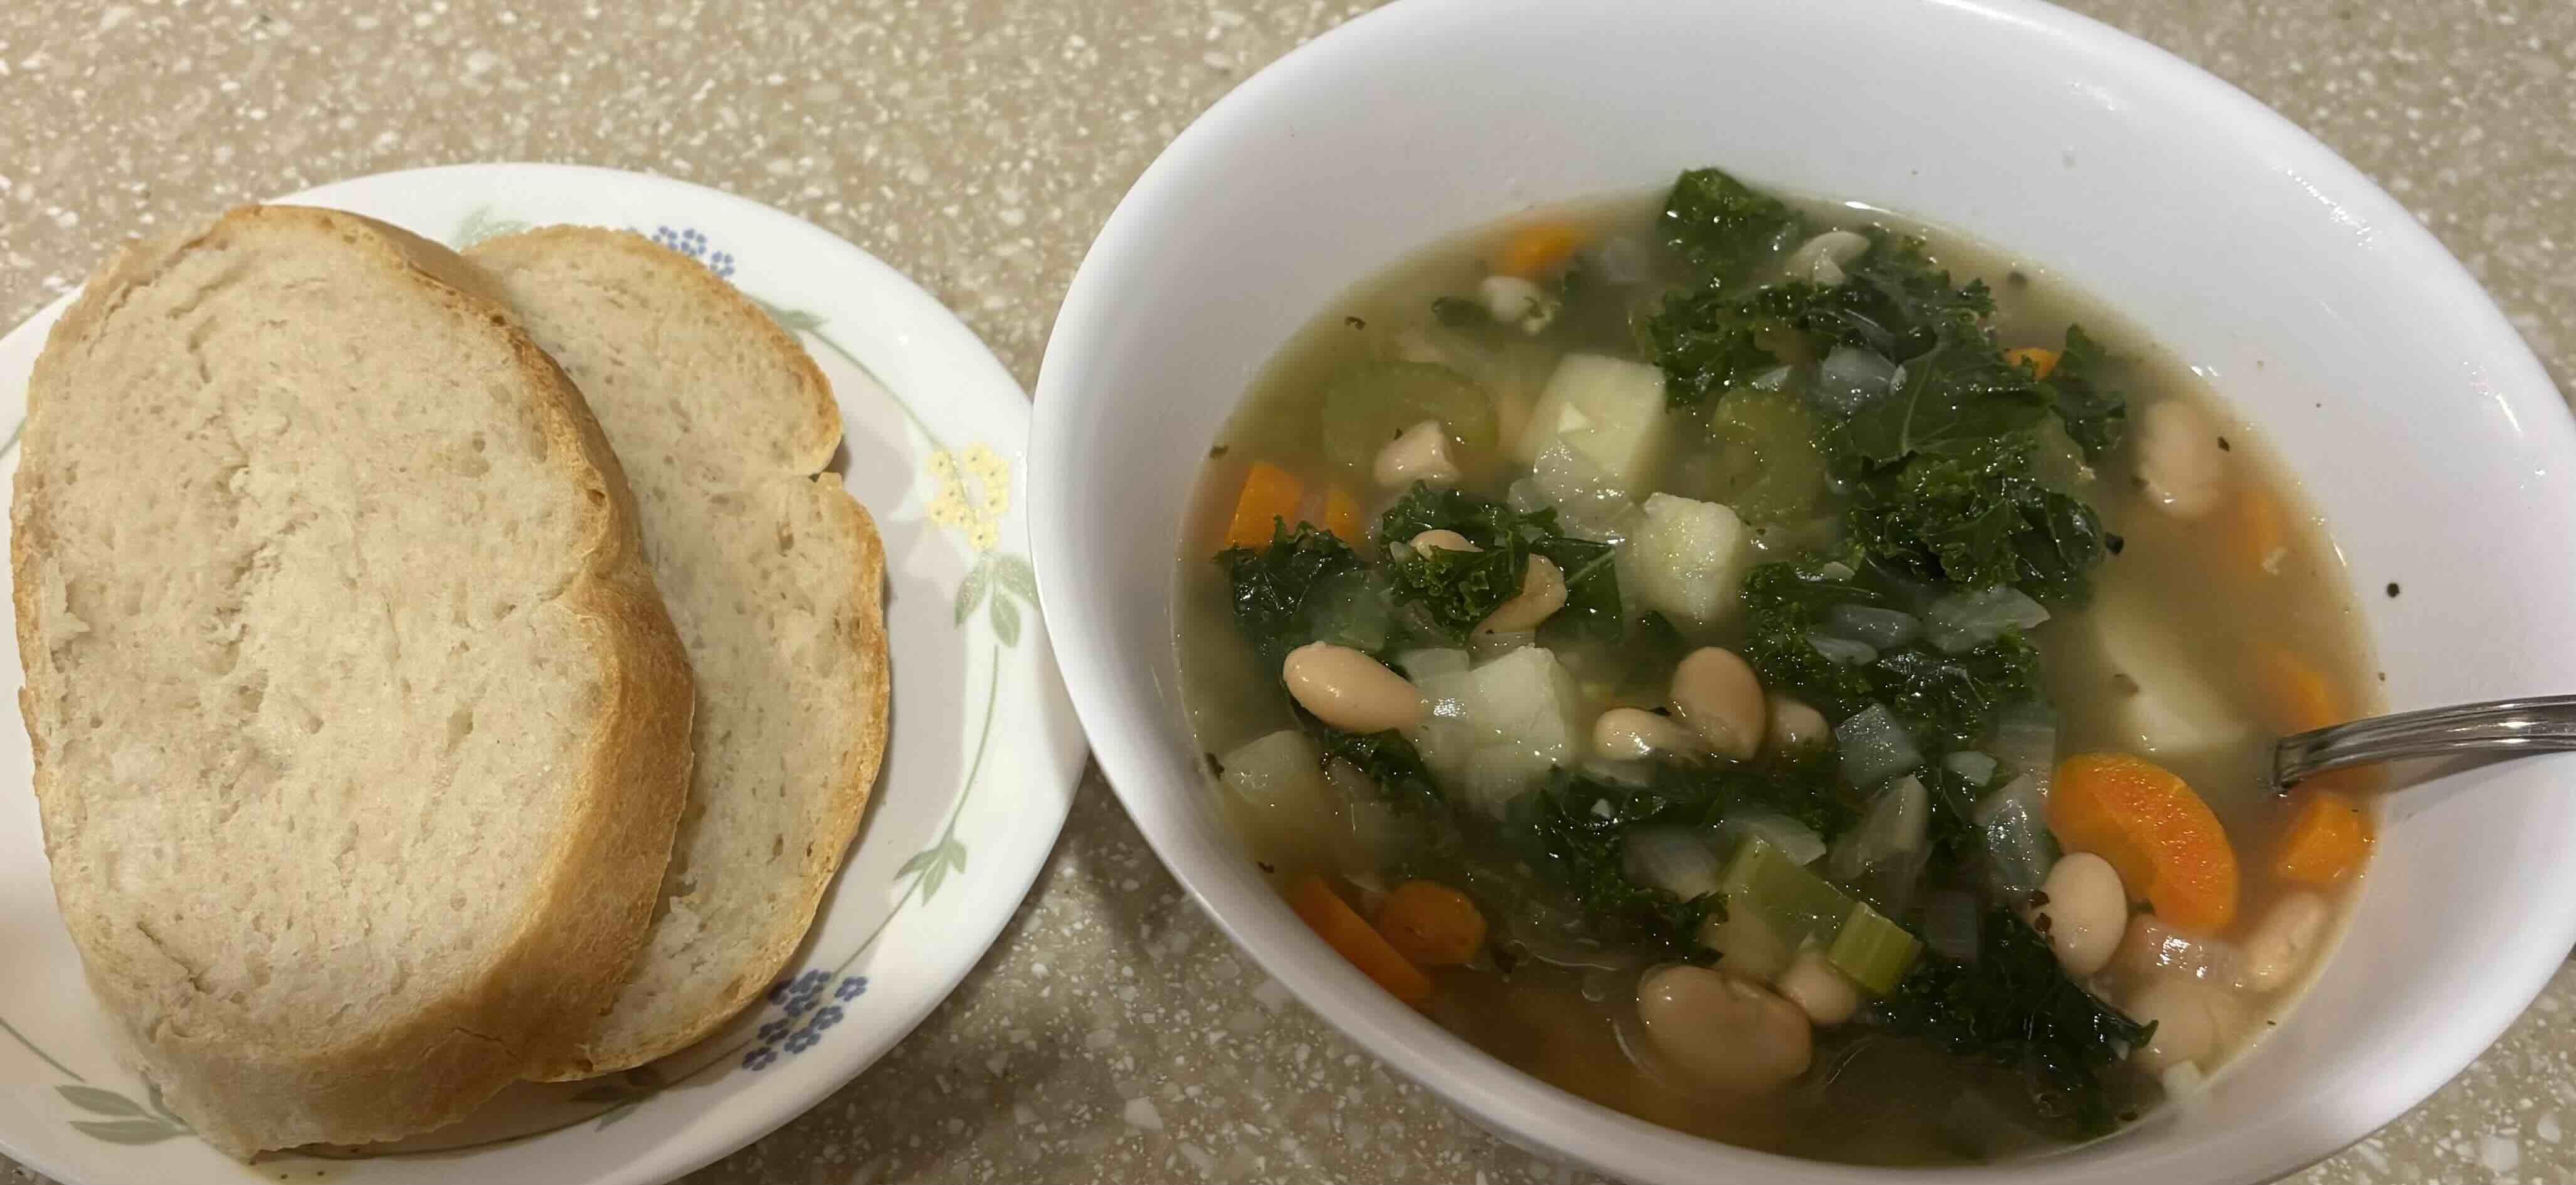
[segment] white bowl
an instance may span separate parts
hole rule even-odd
[[[1038,387],[1031,487],[1036,566],[1062,669],[1103,768],[1156,851],[1232,937],[1296,995],[1363,1046],[1513,1140],[1640,1181],[1865,1182],[1922,1174],[1795,1161],[1700,1140],[1598,1108],[1506,1068],[1384,994],[1315,939],[1264,884],[1215,809],[1177,699],[1171,623],[1178,533],[1194,471],[1247,385],[1289,334],[1355,282],[1432,241],[1536,204],[1663,185],[1681,168],[1715,163],[1763,187],[1870,200],[1996,244],[2111,302],[2209,377],[2282,451],[2322,507],[2364,598],[2394,709],[2566,688],[2576,664],[2576,431],[2544,373],[2477,286],[2404,209],[2325,148],[2241,93],[2158,50],[2088,20],[2021,0],[1561,4],[1555,0],[1414,0],[1356,20],[1263,70],[1194,124],[1149,169],[1104,228],[1061,309]],[[2576,798],[2563,789],[2576,759],[2547,757],[2464,772],[2395,798],[2349,934],[2314,988],[2260,1047],[2227,1068],[2198,1106],[2166,1108],[2116,1138],[1947,1177],[1973,1182],[2251,1182],[2290,1173],[2393,1120],[2473,1059],[2533,997],[2576,939]]]

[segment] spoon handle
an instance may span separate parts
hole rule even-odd
[[[2476,752],[2528,753],[2576,750],[2576,695],[2480,702],[2380,716],[2283,737],[2274,748],[2275,784],[2286,787],[2315,774],[2351,766],[2399,759]]]

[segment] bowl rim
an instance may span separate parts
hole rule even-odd
[[[1120,321],[1112,270],[1184,198],[1175,187],[1195,157],[1259,116],[1276,96],[1298,93],[1330,58],[1362,40],[1471,18],[1506,22],[1511,8],[1545,8],[1549,0],[1409,0],[1365,13],[1282,55],[1212,105],[1156,156],[1105,222],[1062,301],[1041,364],[1031,445],[1032,553],[1059,663],[1104,775],[1164,866],[1234,944],[1336,1030],[1517,1148],[1576,1161],[1630,1180],[1699,1179],[1714,1169],[1787,1184],[1842,1185],[1939,1175],[1980,1180],[2131,1181],[2140,1170],[2181,1166],[2138,1161],[2073,1168],[2051,1153],[1969,1167],[1881,1168],[1808,1160],[1688,1135],[1581,1099],[1501,1062],[1374,989],[1352,967],[1300,959],[1286,945],[1321,947],[1272,897],[1270,912],[1178,859],[1184,828],[1146,758],[1153,736],[1178,721],[1138,720],[1095,683],[1126,660],[1109,649],[1058,553],[1073,533],[1065,495],[1081,477],[1070,443],[1096,332]],[[1931,19],[1999,23],[2082,45],[2129,80],[2155,83],[2198,108],[2207,123],[2295,168],[2322,200],[2375,226],[2392,265],[2423,281],[2418,303],[2449,306],[2456,323],[2474,329],[2492,379],[2487,385],[2527,426],[2547,425],[2557,457],[2576,457],[2576,419],[2537,358],[2474,276],[2404,206],[2314,136],[2248,93],[2172,53],[2102,22],[2034,0],[1930,0]],[[2329,1157],[2407,1113],[2476,1059],[2531,1004],[2576,942],[2576,914],[2533,920],[2533,938],[2503,952],[2483,972],[2512,986],[2476,997],[2410,1065],[2408,1087],[2376,1093],[2343,1135],[2277,1149],[2244,1180],[2277,1179]],[[1426,1040],[1452,1059],[1446,1063],[1414,1047]],[[1460,1073],[1460,1061],[1501,1073]]]

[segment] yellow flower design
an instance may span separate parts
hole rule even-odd
[[[1009,463],[1004,457],[980,442],[966,447],[960,455],[943,449],[931,453],[928,464],[936,487],[928,515],[935,524],[962,530],[974,552],[990,552],[999,544],[1001,520],[1009,509]]]

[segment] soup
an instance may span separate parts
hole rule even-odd
[[[2265,1030],[2324,952],[2370,847],[2370,817],[2348,781],[2277,793],[2266,782],[2269,740],[2367,712],[2376,688],[2336,556],[2283,470],[2188,369],[2042,272],[1857,204],[1790,203],[1700,169],[1662,195],[1549,211],[1443,244],[1367,282],[1311,323],[1264,374],[1211,451],[1179,565],[1183,694],[1218,797],[1295,911],[1377,983],[1498,1058],[1578,1095],[1690,1133],[1813,1158],[1903,1164],[1982,1160],[2098,1136],[2200,1083]]]

